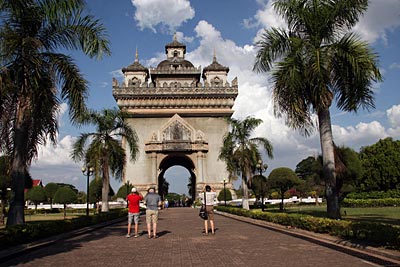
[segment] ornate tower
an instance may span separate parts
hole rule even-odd
[[[162,196],[162,185],[165,171],[172,166],[181,165],[190,172],[191,192],[194,196],[205,184],[209,184],[219,191],[223,186],[222,181],[228,177],[224,161],[219,161],[218,157],[223,138],[228,130],[228,126],[225,118],[231,116],[233,112],[232,108],[238,92],[238,87],[236,77],[230,85],[227,80],[229,69],[218,63],[215,54],[211,65],[204,68],[202,73],[200,67],[194,67],[192,63],[185,59],[186,45],[178,42],[175,35],[173,41],[165,46],[166,60],[161,61],[156,68],[146,68],[139,63],[137,52],[134,63],[123,69],[124,79],[121,84],[113,77],[113,95],[120,109],[130,114],[128,122],[137,132],[139,139],[139,154],[136,162],[127,162],[123,179],[135,185],[139,190],[144,191],[150,186],[157,186]],[[199,81],[203,77],[203,84]],[[233,186],[228,183],[228,188]]]

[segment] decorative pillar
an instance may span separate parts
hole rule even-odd
[[[157,177],[157,154],[156,152],[152,152],[151,155],[151,183],[158,184]]]
[[[197,170],[198,168],[197,175],[197,181],[198,183],[202,183],[204,182],[203,171],[203,152],[199,151],[197,153]]]

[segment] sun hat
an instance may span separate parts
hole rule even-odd
[[[137,192],[137,190],[134,186],[131,190],[132,194],[133,193]]]

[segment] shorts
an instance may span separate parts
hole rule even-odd
[[[147,224],[156,223],[158,222],[158,210],[146,210],[146,222]]]
[[[128,213],[128,224],[132,224],[132,222],[133,220],[135,224],[138,224],[139,222],[140,213]]]
[[[206,205],[206,210],[208,215],[208,219],[210,220],[214,220],[214,210],[213,212],[214,208],[213,205]]]

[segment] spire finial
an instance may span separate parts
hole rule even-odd
[[[213,62],[216,62],[217,61],[216,56],[216,50],[214,47],[213,58]]]
[[[135,62],[138,62],[138,49],[136,45],[136,51],[135,58]]]
[[[177,41],[177,37],[176,32],[174,32],[173,41]]]

